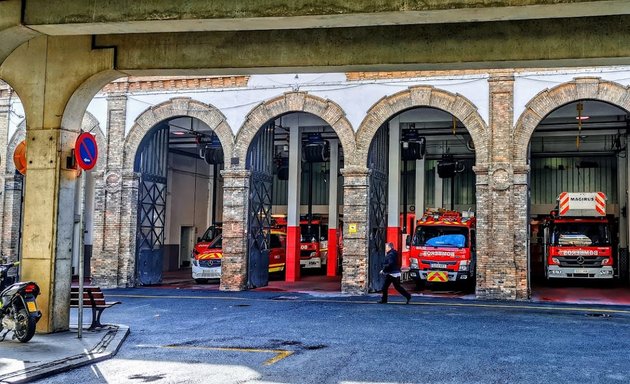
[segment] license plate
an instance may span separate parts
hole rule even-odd
[[[587,269],[578,269],[574,270],[574,273],[579,274],[588,274],[589,272],[589,270]]]
[[[440,263],[436,263],[434,264],[430,264],[431,268],[442,269],[446,269],[448,265]]]
[[[202,273],[204,277],[211,278],[220,278],[221,276],[221,270],[219,269],[213,269],[211,270],[206,270]]]
[[[36,312],[37,310],[36,303],[33,301],[27,301],[27,307],[29,312]]]

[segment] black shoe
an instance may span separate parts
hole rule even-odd
[[[411,300],[411,296],[409,296],[406,300],[406,304],[409,304]]]
[[[376,302],[379,304],[387,304],[387,301],[380,300]]]

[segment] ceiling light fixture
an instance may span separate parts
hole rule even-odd
[[[184,135],[187,133],[183,131],[175,131],[173,132],[172,133],[172,134],[177,135],[179,136]]]

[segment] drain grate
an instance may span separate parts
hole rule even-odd
[[[602,313],[588,313],[584,315],[588,317],[601,318],[608,318],[612,316],[610,314]]]
[[[278,296],[271,299],[273,300],[277,300],[281,301],[286,300],[297,300],[300,298],[297,296]]]

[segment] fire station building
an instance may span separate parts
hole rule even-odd
[[[190,270],[194,245],[210,227],[220,230],[222,238],[221,289],[234,291],[266,286],[269,278],[269,229],[281,222],[286,242],[283,281],[299,281],[308,269],[303,259],[305,231],[327,249],[327,258],[313,264],[325,278],[338,279],[340,292],[365,293],[379,289],[384,246],[390,240],[403,252],[421,214],[432,207],[471,213],[476,217],[475,262],[475,295],[480,298],[528,299],[539,280],[544,280],[541,224],[562,192],[603,192],[606,197],[605,215],[609,218],[614,256],[614,279],[623,284],[628,282],[628,130],[630,122],[630,66],[611,66],[562,69],[476,70],[259,74],[244,76],[127,77],[109,83],[90,101],[80,129],[94,134],[100,150],[96,168],[85,175],[75,207],[73,272],[77,274],[80,243],[84,243],[87,272],[93,283],[106,287],[129,287],[161,283],[163,273]],[[19,95],[6,84],[0,85],[0,147],[5,148],[0,165],[1,251],[12,261],[21,257],[22,196],[28,169],[24,175],[17,171],[12,157],[25,137],[24,105]]]

